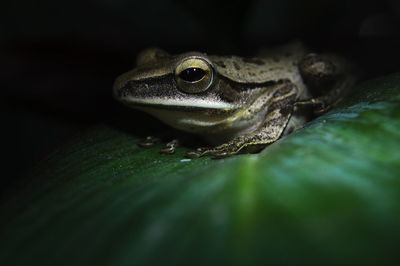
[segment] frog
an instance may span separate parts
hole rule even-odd
[[[152,115],[173,128],[198,135],[209,145],[188,152],[186,156],[190,158],[197,158],[208,155],[218,159],[241,153],[251,153],[259,151],[283,137],[302,127],[311,119],[326,112],[338,103],[354,84],[356,79],[353,74],[352,65],[348,60],[335,54],[310,52],[302,42],[295,42],[280,47],[265,49],[255,57],[212,55],[202,52],[187,52],[179,54],[171,54],[159,48],[147,48],[138,55],[135,68],[117,77],[113,87],[114,98],[128,106]],[[173,153],[178,145],[175,139],[163,149],[163,153]],[[151,146],[156,138],[148,137],[141,146]]]

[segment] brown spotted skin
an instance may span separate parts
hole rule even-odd
[[[247,58],[235,56],[215,56],[197,52],[192,52],[176,55],[171,55],[160,49],[155,48],[147,49],[138,56],[136,68],[118,77],[114,85],[113,94],[116,99],[131,107],[147,112],[169,125],[178,129],[200,135],[213,146],[198,149],[189,153],[188,157],[193,158],[208,155],[220,158],[233,155],[245,151],[254,151],[278,140],[282,135],[287,134],[302,126],[312,117],[327,110],[336,103],[353,84],[355,80],[344,59],[331,55],[308,53],[301,43],[293,43],[282,47],[262,51],[259,58]],[[206,79],[193,80],[188,83],[182,79],[178,69],[190,70],[195,67],[207,74]],[[163,152],[172,154],[177,145],[167,145]]]

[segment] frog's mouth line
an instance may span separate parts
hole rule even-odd
[[[128,105],[136,105],[152,107],[156,107],[170,109],[174,109],[205,110],[211,110],[230,111],[235,109],[234,105],[228,103],[220,102],[209,100],[197,99],[193,100],[187,99],[180,101],[181,100],[170,99],[166,100],[161,98],[151,98],[145,99],[147,98],[141,99],[132,97],[128,97],[128,98],[124,100]]]

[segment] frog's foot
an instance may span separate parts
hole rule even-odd
[[[197,148],[196,150],[188,152],[186,155],[189,158],[198,158],[206,155],[210,155],[216,158],[222,158],[230,156],[235,154],[239,152],[241,148],[232,142],[228,143],[226,143],[216,147],[205,147]]]
[[[205,147],[197,148],[197,149],[193,151],[189,151],[186,155],[186,157],[194,159],[194,158],[198,158],[206,155],[210,155],[216,158],[222,158],[230,156],[235,154],[238,153],[234,151],[230,151],[220,147],[223,145],[216,147]]]
[[[138,143],[138,146],[143,148],[147,148],[151,147],[156,143],[160,141],[160,139],[156,137],[152,136],[149,136],[147,137],[142,141]]]
[[[166,144],[165,148],[164,148],[159,152],[162,154],[173,154],[175,151],[178,146],[179,148],[179,141],[176,139],[175,139],[171,141]]]
[[[205,147],[197,148],[197,149],[193,151],[188,151],[190,152],[186,153],[186,157],[190,158],[192,159],[201,157],[207,155],[211,155],[217,158],[220,158],[227,157],[236,153],[237,152],[230,152],[221,147],[227,144],[223,144],[223,145],[216,147]]]

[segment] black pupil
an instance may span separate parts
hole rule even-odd
[[[206,73],[205,71],[199,68],[188,68],[179,73],[179,77],[184,80],[190,82],[194,82],[199,80],[203,78]]]

